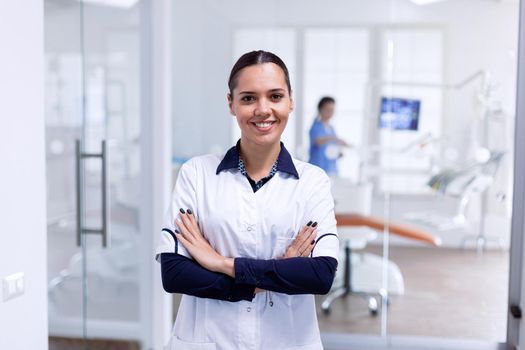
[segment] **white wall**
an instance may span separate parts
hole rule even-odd
[[[173,52],[173,140],[174,154],[178,156],[191,156],[209,152],[209,145],[218,144],[226,148],[230,143],[231,117],[228,112],[226,95],[227,91],[227,81],[232,62],[232,51],[230,21],[220,11],[219,5],[204,1],[178,1],[173,3],[173,35],[174,39]],[[220,6],[228,5],[222,1]]]
[[[0,236],[0,278],[19,272],[25,273],[25,294],[17,298],[4,302],[0,299],[0,348],[9,350],[48,349],[47,330],[46,239],[45,160],[44,141],[43,88],[43,0],[0,1],[0,159],[2,163],[0,174],[0,220],[2,224]]]

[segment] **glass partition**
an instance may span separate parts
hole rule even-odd
[[[327,156],[338,159],[338,175],[331,177],[341,246],[339,266],[331,296],[317,296],[317,316],[327,347],[351,346],[351,339],[385,340],[391,336],[418,336],[444,339],[481,341],[492,344],[505,342],[507,310],[510,223],[512,196],[512,172],[518,16],[518,2],[444,1],[426,4],[414,1],[338,1],[328,4],[318,1],[268,1],[256,9],[239,0],[224,2],[200,0],[174,3],[173,122],[173,175],[189,157],[209,153],[222,154],[237,141],[240,133],[227,108],[227,78],[232,65],[242,52],[254,49],[270,50],[281,56],[290,69],[295,109],[283,139],[287,148],[297,160],[309,161],[310,127],[318,116],[317,105],[322,96],[332,96],[336,102],[332,124],[345,145],[328,151]]]
[[[388,264],[396,264],[403,274],[405,293],[398,295],[389,290],[390,300],[385,322],[386,334],[436,337],[502,343],[506,342],[510,223],[512,208],[512,185],[517,53],[518,3],[447,2],[433,4],[409,5],[397,2],[390,8],[394,25],[389,24],[380,30],[379,43],[381,49],[380,80],[372,99],[371,132],[380,151],[375,161],[378,171],[368,175],[376,190],[376,213],[389,219],[392,224],[402,223],[440,240],[439,247],[401,237],[391,230],[388,246],[384,245],[381,252],[388,252]],[[419,14],[416,18],[407,18],[409,8]]]

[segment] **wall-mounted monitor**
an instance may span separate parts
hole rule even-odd
[[[381,102],[379,120],[379,126],[381,129],[404,130],[409,130],[414,131],[418,130],[419,116],[421,102],[420,100],[400,98],[393,98],[382,97]]]

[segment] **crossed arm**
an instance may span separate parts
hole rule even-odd
[[[293,242],[287,249],[282,259],[275,259],[267,260],[244,258],[232,258],[224,257],[214,250],[202,234],[191,211],[186,212],[181,209],[180,216],[176,221],[178,228],[175,233],[176,238],[186,249],[195,260],[192,260],[176,253],[161,253],[162,280],[165,291],[172,293],[181,293],[200,297],[231,301],[247,300],[251,301],[256,293],[265,290],[289,294],[326,294],[332,285],[337,265],[336,259],[329,257],[320,257],[308,258],[316,243],[315,223],[308,223],[299,233]]]

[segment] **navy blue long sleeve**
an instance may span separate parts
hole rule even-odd
[[[337,260],[331,257],[322,256],[311,258],[300,257],[284,259],[262,260],[243,258],[236,258],[234,263],[235,273],[235,280],[238,285],[252,285],[266,290],[288,294],[326,294],[330,289],[334,279],[337,266]]]
[[[176,253],[162,253],[161,258],[162,281],[165,290],[170,293],[181,293],[206,298],[231,301],[252,300],[255,287],[287,294],[326,294],[332,285],[337,265],[336,259],[329,257],[301,258],[295,258],[275,260],[262,260],[246,258],[235,258],[235,264],[236,278],[234,279],[226,275],[207,270],[194,261]]]
[[[226,275],[210,271],[204,268],[194,261],[184,256],[174,253],[161,253],[161,273],[163,286],[166,292],[171,293],[180,293],[205,298],[215,299],[233,302],[243,300],[251,301],[253,299],[255,287],[248,285],[240,285],[236,284],[234,279]]]

